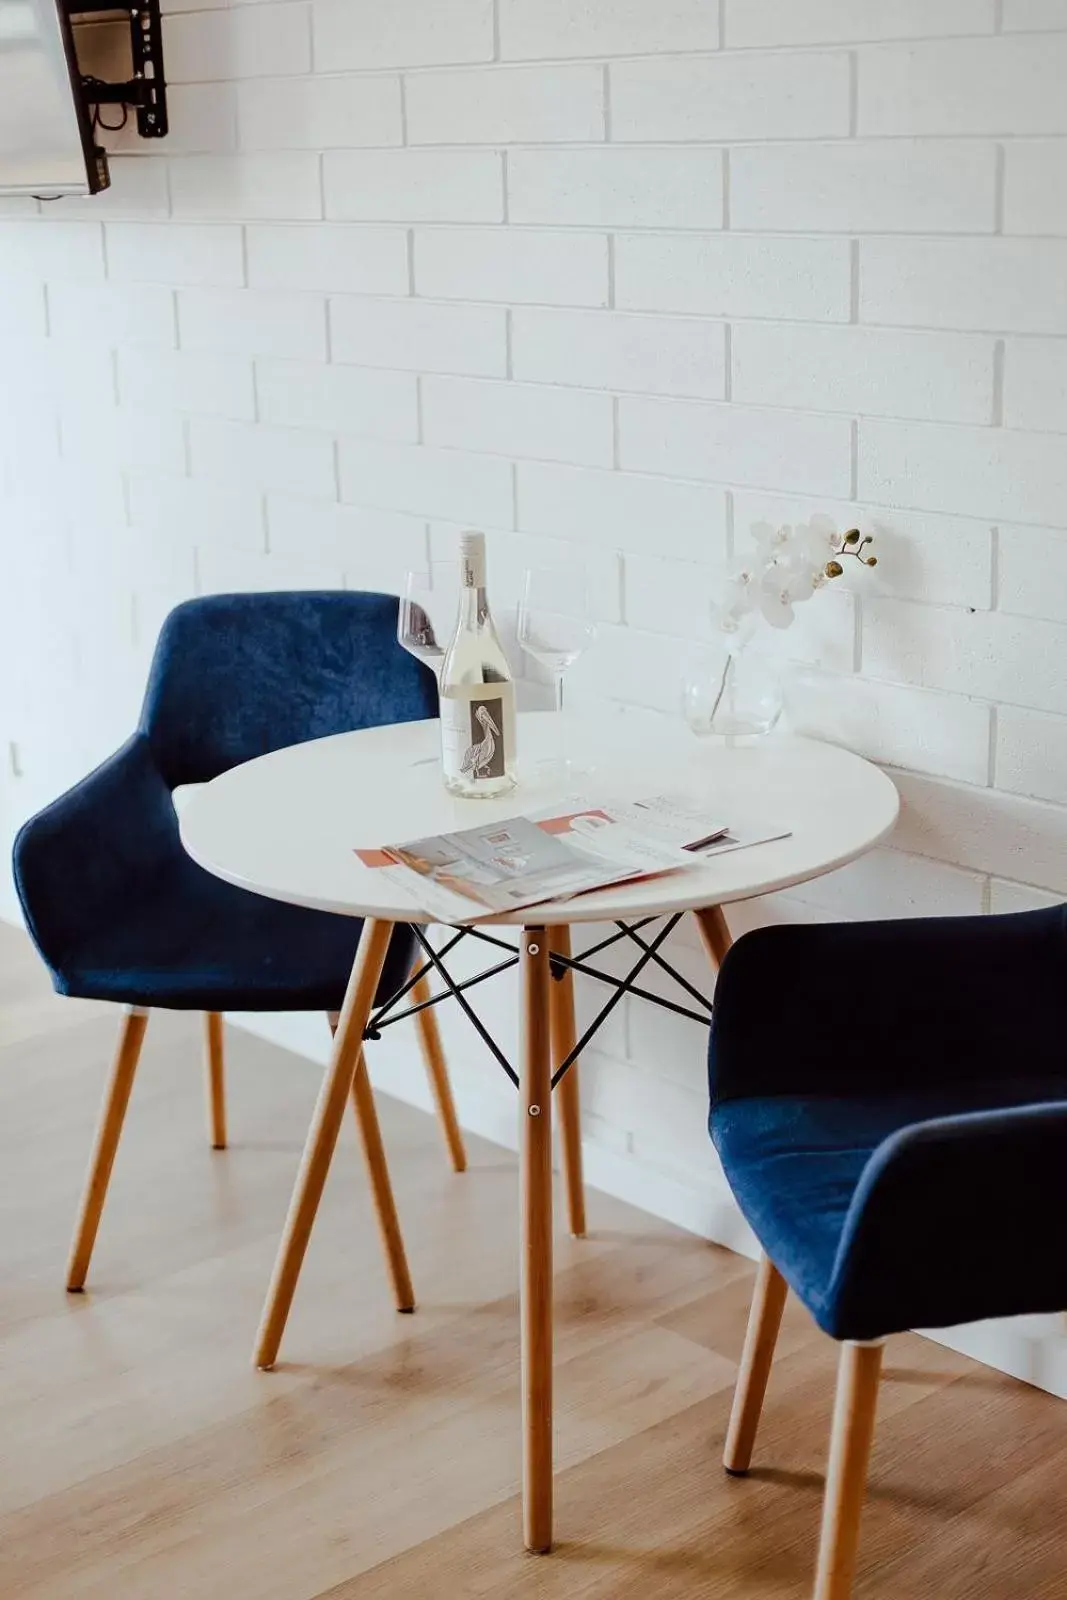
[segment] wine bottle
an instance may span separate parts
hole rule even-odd
[[[467,798],[496,797],[512,789],[516,782],[516,735],[515,690],[508,662],[493,623],[486,592],[485,538],[482,533],[468,532],[461,536],[461,593],[456,628],[443,659],[440,684],[440,713],[443,779],[448,791]]]

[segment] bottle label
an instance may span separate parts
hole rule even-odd
[[[472,532],[463,535],[461,541],[461,559],[462,581],[467,588],[484,589],[486,584],[486,556],[484,535]]]
[[[505,775],[509,752],[507,748],[508,726],[507,708],[501,686],[483,684],[449,690],[442,698],[440,708],[445,768],[451,776],[463,776],[474,782],[499,778]]]

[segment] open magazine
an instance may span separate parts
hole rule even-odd
[[[476,827],[393,845],[355,851],[364,865],[381,870],[406,889],[425,912],[441,922],[455,924],[483,919],[486,913],[501,914],[626,882],[692,869],[695,855],[702,859],[716,852],[785,836],[787,830],[761,828],[742,836],[677,797],[662,795],[640,800],[591,805],[577,798],[558,804],[552,812],[507,818]]]

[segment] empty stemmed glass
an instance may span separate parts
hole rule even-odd
[[[568,669],[595,641],[597,633],[586,570],[578,564],[528,569],[524,574],[517,621],[517,638],[524,651],[550,672],[554,686],[558,755],[553,763],[566,772],[577,774],[578,770],[568,758],[566,746],[566,726],[563,714],[564,678]]]
[[[401,647],[432,670],[439,683],[445,654],[455,629],[458,610],[459,585],[454,563],[434,562],[428,568],[407,573],[398,615],[397,636]]]

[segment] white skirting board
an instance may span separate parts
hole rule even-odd
[[[716,1168],[709,1146],[708,1180],[668,1173],[632,1155],[586,1138],[583,1146],[587,1184],[707,1239],[754,1258],[759,1248]],[[1054,1315],[992,1321],[934,1333],[927,1336],[998,1370],[1067,1400],[1067,1317]],[[467,1131],[514,1151],[519,1143],[515,1091],[500,1071],[461,1052],[448,1040],[450,1069],[460,1122]],[[404,1102],[432,1112],[433,1106],[422,1064],[412,1044],[408,1024],[400,1024],[393,1039],[386,1035],[367,1050],[368,1062],[376,1087]],[[325,1019],[306,1015],[239,1015],[229,1017],[230,1022],[322,1065],[327,1061],[330,1039]]]

